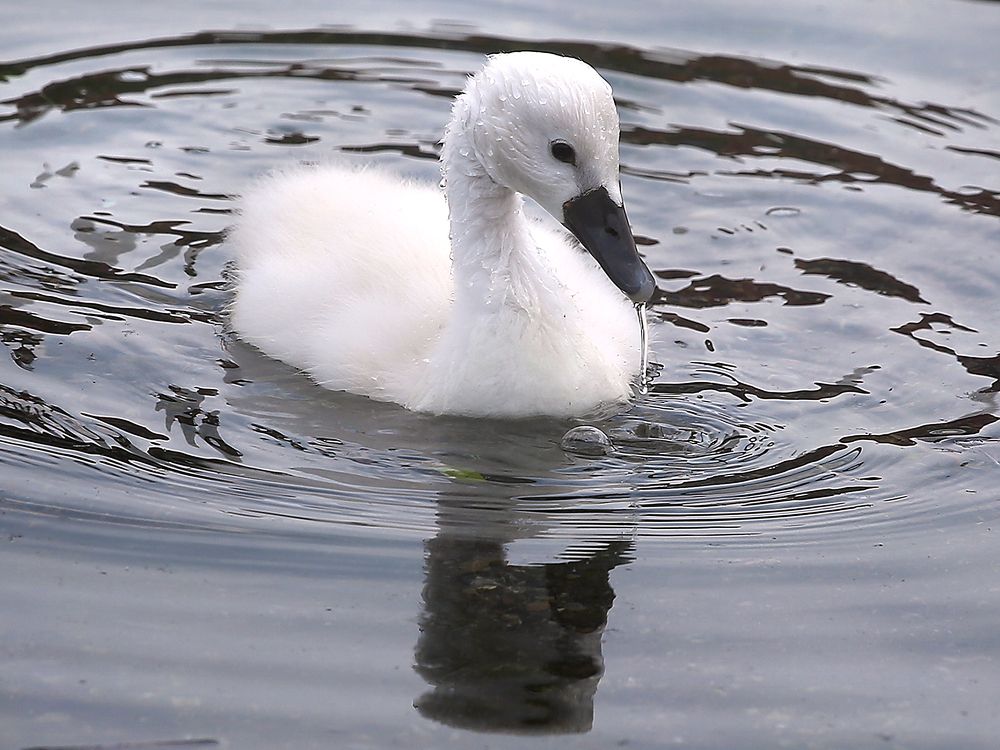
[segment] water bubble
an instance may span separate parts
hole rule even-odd
[[[609,455],[614,452],[614,447],[608,435],[596,427],[583,425],[571,429],[565,433],[560,442],[560,446],[565,452],[586,456],[594,456]]]

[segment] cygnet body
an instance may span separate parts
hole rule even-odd
[[[523,52],[492,56],[455,102],[440,154],[445,188],[414,183],[387,172],[330,165],[268,176],[244,197],[239,219],[228,240],[237,257],[238,276],[230,323],[239,336],[269,354],[303,370],[322,385],[432,413],[509,417],[536,415],[582,416],[606,404],[628,400],[641,366],[640,328],[634,305],[647,302],[656,284],[637,252],[624,211],[619,184],[619,123],[609,85],[585,62],[549,54]],[[576,236],[531,220],[524,214],[521,194],[528,195]]]

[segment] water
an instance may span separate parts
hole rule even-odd
[[[648,386],[650,381],[649,364],[649,343],[648,320],[646,314],[646,305],[643,303],[635,306],[638,319],[640,334],[640,369],[639,394],[642,395],[648,394]]]
[[[5,20],[0,95],[0,501],[0,645],[0,744],[3,748],[203,740],[231,747],[662,747],[993,747],[999,734],[1000,496],[1000,277],[997,5],[985,2],[736,4],[719,1],[671,8],[575,4],[571,14],[510,3],[489,4],[489,22],[456,2],[337,10],[324,2],[297,7],[294,18],[273,4],[102,4],[84,14],[64,3],[37,3]],[[558,443],[576,421],[435,418],[325,390],[231,337],[224,326],[231,197],[267,168],[334,157],[383,163],[420,179],[437,180],[436,149],[452,96],[488,52],[525,47],[575,54],[599,67],[614,86],[623,122],[623,188],[637,240],[660,285],[650,305],[650,360],[664,366],[632,409],[589,421],[615,443],[611,456],[570,455]]]

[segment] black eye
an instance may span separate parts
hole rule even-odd
[[[561,140],[552,141],[549,147],[554,158],[561,162],[572,165],[576,165],[576,153],[572,146],[566,142]]]

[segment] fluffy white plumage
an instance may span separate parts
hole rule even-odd
[[[641,362],[639,326],[633,305],[568,233],[529,220],[522,211],[523,192],[561,221],[565,202],[603,187],[617,204],[622,204],[618,180],[618,119],[608,83],[581,61],[539,53],[516,53],[493,56],[455,101],[441,156],[446,189],[415,183],[378,170],[327,166],[268,176],[243,198],[240,217],[228,241],[236,253],[239,271],[230,324],[239,336],[267,353],[302,369],[320,384],[429,412],[492,416],[583,415],[603,405],[628,399]],[[551,144],[557,139],[574,144],[576,165],[554,159]]]

